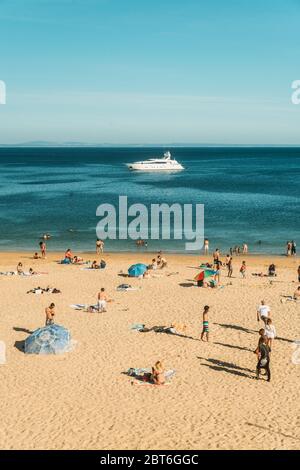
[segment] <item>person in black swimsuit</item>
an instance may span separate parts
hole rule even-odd
[[[267,344],[268,340],[266,336],[265,335],[261,335],[259,342],[258,347],[255,352],[258,356],[258,360],[256,368],[256,378],[259,379],[261,369],[262,369],[266,370],[267,376],[267,380],[269,383],[271,379],[270,364],[270,349],[268,345]]]

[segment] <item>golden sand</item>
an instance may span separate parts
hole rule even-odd
[[[167,268],[148,280],[126,279],[117,275],[121,269],[125,272],[130,264],[151,261],[152,254],[105,254],[107,269],[99,271],[84,271],[78,266],[66,266],[55,263],[62,254],[52,254],[45,260],[33,260],[28,253],[1,253],[0,258],[0,271],[15,270],[19,260],[27,271],[29,267],[49,273],[43,276],[26,278],[0,276],[1,289],[0,304],[1,318],[0,339],[7,344],[7,363],[0,366],[1,425],[0,430],[0,448],[8,449],[300,449],[300,410],[299,401],[300,365],[292,364],[293,340],[300,339],[299,304],[289,302],[282,304],[280,295],[292,294],[297,286],[297,259],[257,257],[247,257],[248,272],[245,280],[240,278],[239,269],[243,256],[234,258],[234,278],[228,281],[225,270],[221,279],[222,289],[202,289],[191,286],[201,257],[169,254]],[[67,327],[78,342],[74,351],[60,356],[26,356],[21,349],[28,332],[44,325],[44,309],[52,300],[57,306],[57,323]],[[255,380],[256,357],[253,353],[258,341],[257,331],[256,308],[262,298],[269,304],[279,339],[275,340],[271,358],[272,383]],[[170,385],[161,387],[138,385],[122,373],[130,367],[150,367],[158,360],[162,360],[166,369],[176,369],[176,374]],[[132,323],[144,323],[148,328],[157,325],[169,325],[174,322],[187,324],[186,338],[152,332],[142,333],[129,330]],[[95,303],[97,294],[102,286],[115,301],[108,305],[108,313],[88,313],[72,310],[69,305],[75,303]],[[199,341],[202,324],[202,307],[210,304],[210,344]],[[265,271],[272,260],[277,266],[278,276],[271,284],[269,279],[250,276],[252,272]],[[60,288],[61,294],[34,295],[25,293],[35,286]],[[117,292],[116,287],[124,281],[139,289],[129,292]],[[85,259],[96,259],[94,254],[83,254]]]

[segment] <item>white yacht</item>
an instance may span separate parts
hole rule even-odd
[[[182,170],[185,168],[181,164],[174,159],[171,158],[171,153],[168,151],[164,153],[163,157],[159,158],[153,158],[148,160],[131,163],[126,164],[130,170],[147,171],[173,171]]]

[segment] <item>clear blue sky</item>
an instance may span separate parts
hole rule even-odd
[[[7,105],[0,105],[0,143],[14,143],[34,140],[126,143],[183,143],[300,144],[300,107],[291,103],[291,82],[300,78],[300,0],[71,0],[0,0],[0,80],[5,81],[7,88]]]

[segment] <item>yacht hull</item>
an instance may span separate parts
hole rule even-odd
[[[130,171],[143,171],[152,172],[154,171],[159,172],[164,171],[162,172],[179,171],[184,170],[183,166],[179,164],[175,165],[162,165],[158,164],[156,165],[152,164],[132,163],[128,163],[130,164],[126,164]]]

